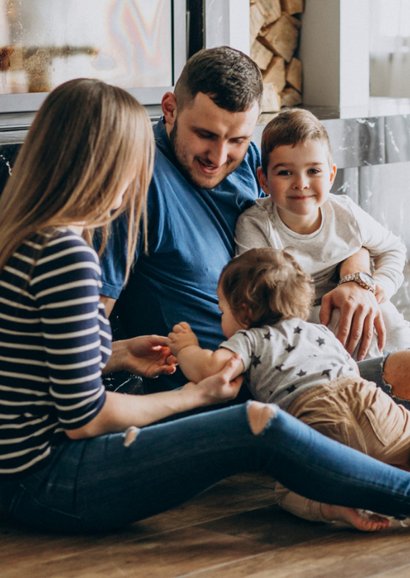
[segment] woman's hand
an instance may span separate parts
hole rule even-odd
[[[182,390],[195,390],[195,394],[199,394],[202,397],[203,405],[207,405],[230,401],[236,398],[240,390],[243,380],[243,376],[237,374],[243,371],[243,363],[241,359],[238,355],[233,354],[230,358],[219,372],[200,381],[196,384],[191,382],[187,383]]]
[[[173,331],[168,334],[169,344],[173,354],[176,355],[185,347],[194,345],[199,347],[199,343],[197,338],[195,334],[192,330],[189,324],[185,322],[181,322],[173,326]]]
[[[131,373],[151,378],[156,377],[161,374],[171,374],[175,372],[176,368],[176,358],[172,355],[168,338],[156,335],[134,337],[130,339],[114,341],[113,346],[112,355],[104,370],[104,373],[125,370]]]

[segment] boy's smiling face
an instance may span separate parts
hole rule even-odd
[[[320,208],[327,198],[336,174],[336,165],[331,163],[328,147],[320,140],[309,140],[293,145],[283,145],[273,149],[269,156],[269,160],[266,176],[260,167],[258,173],[259,180],[264,192],[268,194],[277,208],[278,213],[283,222],[293,231],[307,234],[313,232],[320,226],[321,218]]]

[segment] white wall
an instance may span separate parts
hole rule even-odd
[[[334,106],[338,108],[367,105],[369,97],[369,20],[370,0],[306,0],[302,23],[300,54],[304,70],[304,104],[311,106]]]

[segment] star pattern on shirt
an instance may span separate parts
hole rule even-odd
[[[286,388],[286,390],[289,394],[292,393],[296,390],[296,386],[294,385],[290,385],[290,386]]]
[[[300,326],[296,326],[298,327],[295,327],[293,332],[295,333],[293,334],[300,334],[302,332],[302,328]]]
[[[280,364],[275,366],[275,369],[279,371],[280,372],[281,372],[284,366],[284,363],[282,363]]]
[[[302,377],[306,375],[307,373],[307,372],[301,369],[297,374],[298,377]]]
[[[264,339],[269,340],[271,339],[271,335],[270,331],[266,331],[268,332],[264,333],[263,337]]]
[[[294,347],[296,346],[292,346],[291,344],[288,344],[286,348],[285,346],[285,350],[289,353],[296,348]]]
[[[254,354],[251,357],[251,365],[255,368],[259,365],[261,364],[261,356],[258,356]]]
[[[320,337],[319,336],[316,340],[317,344],[318,342],[319,347],[320,347],[325,344],[325,339]]]
[[[329,380],[331,377],[331,369],[326,369],[322,371],[321,375],[326,376],[327,376]]]

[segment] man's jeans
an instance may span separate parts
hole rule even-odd
[[[77,441],[68,440],[56,447],[49,461],[38,471],[24,476],[18,481],[0,481],[0,494],[11,518],[38,529],[64,532],[107,531],[155,514],[176,506],[230,475],[250,471],[265,471],[293,491],[316,500],[366,509],[401,517],[410,516],[410,474],[377,461],[327,438],[272,405],[274,415],[259,435],[253,434],[248,422],[247,403],[125,432]]]
[[[385,382],[383,375],[383,368],[389,354],[384,355],[386,356],[369,359],[358,363],[361,376],[368,381],[374,382],[379,387],[393,399],[397,403],[402,405],[410,411],[410,400],[404,400],[393,395],[391,385]]]

